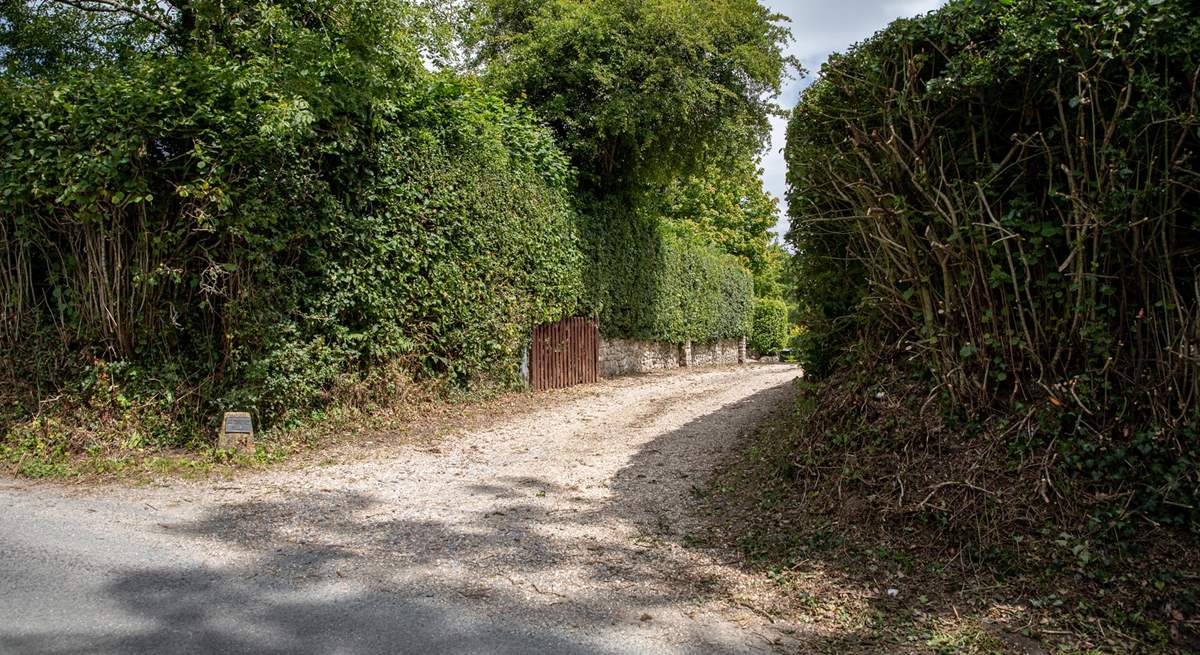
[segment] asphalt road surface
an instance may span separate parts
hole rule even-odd
[[[728,602],[742,574],[725,563],[730,555],[689,546],[688,535],[697,529],[692,493],[718,461],[735,453],[741,436],[790,399],[797,368],[766,365],[627,378],[548,396],[545,407],[501,420],[486,429],[447,436],[436,446],[383,446],[371,457],[323,466],[284,467],[223,480],[169,481],[142,487],[69,487],[0,478],[0,655],[246,653],[337,654],[392,653],[475,653],[652,654],[772,652],[789,649],[791,630]]]

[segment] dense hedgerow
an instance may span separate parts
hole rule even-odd
[[[588,302],[599,315],[602,332],[610,336],[662,340],[678,343],[740,337],[749,334],[752,319],[753,279],[738,258],[722,252],[687,226],[676,225],[649,212],[619,210],[618,203],[598,204],[588,209],[589,217],[584,235],[589,268],[585,275]]]
[[[475,83],[453,75],[427,73],[393,13],[404,3],[329,2],[325,3],[249,3],[199,45],[193,37],[174,47],[132,47],[80,64],[41,69],[38,56],[23,64],[10,47],[0,81],[0,200],[0,328],[2,415],[11,425],[31,415],[47,397],[87,397],[97,378],[119,377],[140,395],[121,402],[152,404],[174,417],[160,432],[171,442],[188,441],[187,418],[210,416],[222,406],[253,409],[265,425],[325,403],[338,386],[398,365],[415,376],[469,384],[481,380],[514,382],[530,325],[571,314],[580,295],[582,271],[575,216],[569,204],[570,170],[549,132]]]
[[[553,130],[578,173],[581,221],[587,228],[589,301],[607,336],[683,341],[746,336],[753,290],[747,290],[739,261],[717,255],[720,250],[734,255],[769,289],[768,229],[776,223],[776,207],[762,189],[755,161],[769,135],[770,119],[789,67],[799,63],[784,53],[790,37],[784,18],[754,0],[537,1],[469,0],[473,21],[467,51],[486,79],[513,101],[525,104]]]
[[[749,348],[754,352],[763,355],[773,355],[777,353],[786,345],[789,331],[789,309],[784,301],[772,298],[757,298],[754,302],[753,324],[748,343]]]
[[[222,408],[252,409],[262,429],[352,398],[385,399],[414,379],[459,385],[514,382],[531,326],[575,313],[599,313],[607,335],[686,341],[742,336],[748,333],[753,286],[742,264],[708,242],[715,237],[750,264],[772,207],[699,197],[688,201],[730,212],[685,223],[637,200],[653,192],[623,188],[594,203],[571,198],[591,198],[554,138],[513,97],[506,102],[473,76],[430,72],[423,61],[445,35],[427,4],[400,0],[202,0],[155,5],[0,2],[0,310],[0,425],[6,434],[0,455],[107,449],[119,433],[128,447],[203,442]],[[730,83],[747,97],[724,108],[729,126],[764,123],[758,93],[777,84],[779,31],[759,8],[746,6],[746,25],[715,48],[738,51],[755,80],[748,86],[721,76],[705,84]],[[576,213],[575,205],[607,204],[628,222],[610,221],[608,212]],[[694,167],[681,159],[672,164],[665,180]],[[749,40],[760,52],[747,54],[735,44]],[[653,122],[668,135],[680,128]]]
[[[1200,502],[1200,448],[1195,429],[1200,403],[1200,275],[1200,121],[1197,104],[1200,63],[1200,5],[1182,1],[958,1],[932,14],[893,25],[845,54],[832,56],[791,117],[787,150],[790,183],[791,241],[799,255],[808,370],[816,374],[860,364],[858,353],[887,351],[926,374],[931,401],[939,397],[966,428],[988,426],[1007,446],[985,449],[994,458],[1006,451],[1024,466],[1035,451],[1045,468],[1042,497],[1077,504],[1116,498],[1104,521],[1127,527],[1140,511],[1167,522],[1194,522]],[[1095,496],[1076,496],[1065,480],[1074,480]]]

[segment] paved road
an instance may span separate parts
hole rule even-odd
[[[503,420],[487,429],[449,437],[436,447],[395,446],[363,461],[244,475],[232,481],[174,482],[143,488],[68,489],[0,478],[0,655],[99,653],[579,653],[758,653],[788,646],[787,629],[724,602],[744,574],[721,562],[730,556],[684,547],[700,520],[690,511],[692,491],[716,462],[735,451],[740,436],[789,399],[796,368],[759,366],[616,380],[555,396],[545,409]]]

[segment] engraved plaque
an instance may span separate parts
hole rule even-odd
[[[252,422],[249,414],[239,413],[231,413],[225,415],[225,422],[224,431],[228,433],[252,433]]]
[[[224,415],[221,424],[221,428],[218,435],[218,448],[224,450],[254,451],[252,419],[250,413],[240,412],[229,412]]]

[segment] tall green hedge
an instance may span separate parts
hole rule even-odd
[[[0,253],[0,378],[6,417],[29,415],[50,390],[85,393],[98,363],[141,386],[143,395],[175,415],[210,416],[223,406],[254,409],[263,424],[323,404],[341,384],[400,363],[414,374],[468,384],[483,378],[513,381],[529,325],[573,313],[581,292],[582,267],[567,164],[550,133],[470,80],[425,72],[414,50],[402,44],[375,4],[277,5],[261,17],[251,12],[219,34],[237,47],[124,53],[119,58],[25,75],[11,68],[0,73]],[[196,433],[172,428],[164,439],[188,439]]]
[[[750,333],[752,315],[753,283],[751,276],[736,257],[724,253],[685,226],[673,224],[649,212],[621,209],[618,202],[596,203],[588,208],[585,235],[588,258],[587,286],[589,303],[599,315],[603,332],[608,336],[662,340],[678,343],[741,337]]]
[[[749,348],[754,352],[763,355],[773,355],[779,352],[786,344],[789,330],[788,315],[789,311],[786,304],[783,300],[771,298],[756,298],[754,302],[753,326],[748,343]]]
[[[800,254],[802,319],[808,331],[807,369],[814,373],[840,365],[858,366],[856,353],[885,351],[917,366],[952,409],[972,419],[992,415],[1023,428],[1008,430],[1017,453],[1033,444],[1051,444],[1070,474],[1131,494],[1119,514],[1145,509],[1195,519],[1200,495],[1200,448],[1195,428],[1200,419],[1200,362],[1196,355],[1200,308],[1200,123],[1197,112],[1200,5],[1182,0],[974,0],[955,0],[931,15],[900,21],[844,54],[833,55],[794,111],[788,133],[790,240]]]

